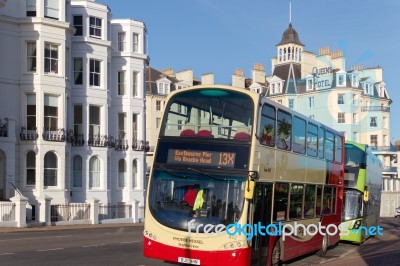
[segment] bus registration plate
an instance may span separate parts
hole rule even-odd
[[[194,259],[182,257],[178,257],[178,262],[181,263],[196,265],[200,265],[200,260],[198,259]]]

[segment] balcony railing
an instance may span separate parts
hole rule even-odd
[[[128,140],[126,139],[116,139],[115,142],[115,150],[120,151],[125,151],[129,149]]]
[[[24,127],[21,127],[21,129],[20,136],[21,140],[37,140],[38,138],[38,134],[36,128],[34,129],[28,130]]]
[[[116,147],[115,146],[115,138],[113,136],[109,136],[108,138],[107,147],[112,148]]]
[[[149,142],[147,141],[142,140],[138,140],[134,139],[132,143],[133,143],[132,146],[133,150],[138,151],[144,151],[148,152],[149,150]]]
[[[100,147],[108,147],[109,145],[109,137],[106,135],[89,135],[88,140],[88,144],[89,146]]]
[[[8,124],[6,120],[2,121],[0,118],[0,137],[8,137]]]
[[[69,144],[70,142],[72,146],[83,146],[85,142],[83,134],[75,134],[73,130],[68,130],[67,132],[66,139]]]
[[[65,129],[63,128],[58,129],[54,130],[50,129],[44,129],[42,136],[44,140],[49,141],[60,142],[64,142],[66,138]]]
[[[386,106],[363,106],[362,108],[362,112],[373,111],[379,111],[386,112],[390,112],[390,107]]]
[[[387,151],[396,152],[396,147],[394,146],[370,146],[371,150],[376,151]]]
[[[384,166],[382,170],[384,172],[388,172],[397,173],[397,167],[390,167]]]

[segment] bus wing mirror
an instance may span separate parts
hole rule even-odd
[[[368,201],[369,199],[369,191],[367,190],[365,190],[364,195],[364,201]]]
[[[245,199],[249,199],[249,200],[253,199],[254,194],[255,182],[254,180],[247,180],[245,186]]]
[[[253,199],[255,187],[255,180],[258,179],[258,175],[256,171],[250,171],[245,184],[245,199],[249,199],[249,200]]]

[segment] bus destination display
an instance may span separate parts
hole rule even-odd
[[[168,163],[175,163],[203,165],[222,167],[228,167],[233,168],[235,161],[236,153],[228,152],[206,151],[190,150],[172,149],[168,149]]]

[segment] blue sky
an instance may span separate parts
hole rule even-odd
[[[173,67],[175,72],[192,68],[197,78],[206,73],[214,73],[216,83],[229,84],[235,68],[243,68],[246,77],[250,77],[254,62],[264,64],[267,75],[271,75],[271,58],[276,55],[276,47],[289,23],[289,0],[147,0],[143,1],[125,0],[97,0],[97,2],[108,5],[111,10],[113,18],[130,18],[143,21],[148,29],[148,42],[150,61],[150,66],[160,70]],[[400,109],[400,73],[397,65],[400,61],[400,25],[399,21],[400,1],[386,0],[352,0],[348,1],[326,0],[292,0],[292,23],[307,51],[318,53],[318,48],[329,46],[331,50],[342,50],[346,63],[347,69],[356,64],[363,64],[365,68],[379,66],[384,68],[383,79],[393,102],[391,106],[391,141],[400,140],[400,120],[398,116]]]

